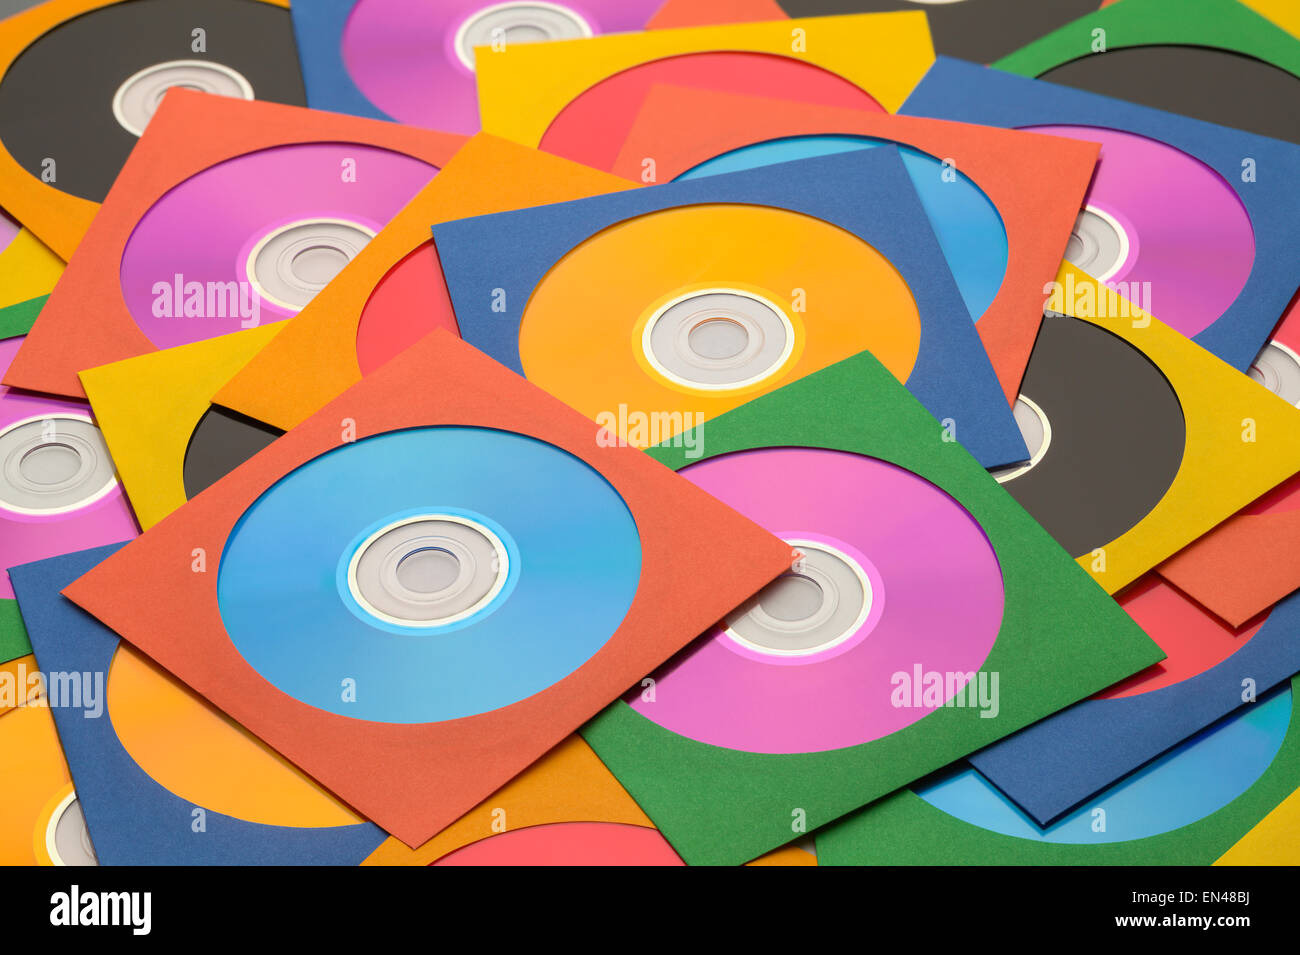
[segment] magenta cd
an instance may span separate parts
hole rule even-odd
[[[295,315],[437,171],[422,160],[385,149],[354,143],[315,143],[280,146],[240,156],[206,169],[171,190],[149,209],[131,234],[121,261],[121,282],[125,304],[138,325],[154,345],[163,349]],[[222,315],[199,315],[184,321],[189,289],[225,288],[232,281],[241,293],[239,308]],[[350,161],[359,172],[353,180],[340,174]],[[169,291],[171,308],[159,307]]]
[[[273,322],[297,314],[462,147],[465,136],[270,103],[172,88],[166,95],[85,233],[4,380],[15,387],[76,398],[85,396],[78,372],[161,348],[173,347]]]
[[[1300,146],[1173,113],[939,56],[899,110],[900,114],[1034,131],[1100,143],[1099,162],[1066,258],[1147,313],[1168,324],[1238,370],[1247,371],[1287,307],[1300,281],[1294,250],[1300,242]],[[1090,58],[1102,71],[1114,52]]]
[[[1142,289],[1158,289],[1159,301],[1140,303],[1187,337],[1196,336],[1224,314],[1245,288],[1255,262],[1254,232],[1249,215],[1233,188],[1207,164],[1173,147],[1141,135],[1111,129],[1072,125],[1024,126],[1027,131],[1091,141],[1102,146],[1094,177],[1065,258],[1104,283],[1139,292],[1133,298],[1142,299]]]
[[[0,386],[0,570],[37,560],[132,538],[138,533],[105,444],[85,403],[38,396]],[[0,372],[7,368],[22,341],[21,337],[0,341]],[[11,599],[14,595],[7,573],[0,573],[0,599]]]
[[[291,6],[309,103],[312,107],[467,133],[478,131],[479,119],[475,85],[475,58],[484,48],[499,52],[519,43],[582,38],[607,33],[643,30],[663,0],[579,0],[575,2],[485,2],[481,0],[314,0]]]
[[[653,702],[636,693],[628,700],[635,711],[674,733],[707,744],[753,753],[811,753],[858,745],[896,732],[927,716],[934,707],[898,705],[889,690],[892,675],[903,672],[973,673],[981,668],[996,640],[1004,612],[1000,564],[981,526],[953,498],[925,479],[888,462],[854,453],[816,448],[763,448],[718,456],[682,469],[683,476],[794,546],[803,556],[796,568],[736,611],[721,627],[657,675]]]

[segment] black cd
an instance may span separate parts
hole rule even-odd
[[[53,166],[54,188],[91,201],[102,202],[138,136],[129,127],[143,125],[168,83],[295,105],[306,105],[289,10],[254,0],[127,0],[71,19],[44,34],[21,53],[0,81],[0,141],[22,168],[39,178]]]
[[[1010,469],[1000,478],[1009,492],[1073,557],[1080,557],[1115,540],[1140,522],[1164,496],[1179,472],[1185,445],[1185,424],[1178,397],[1164,375],[1145,355],[1113,333],[1079,319],[1049,315],[1044,319],[1022,383],[1018,419],[1027,405],[1046,422],[1025,430],[1036,462],[1026,469]]]
[[[191,435],[183,463],[183,483],[187,499],[191,499],[267,446],[283,433],[281,430],[230,410],[212,405],[202,416]]]
[[[786,15],[798,17],[923,10],[927,14],[936,53],[984,63],[990,63],[1076,19],[1097,10],[1100,0],[959,0],[947,3],[919,3],[900,0],[777,0]]]
[[[1040,79],[1121,99],[1274,138],[1300,144],[1300,78],[1271,64],[1239,53],[1203,47],[1168,45],[1156,45],[1114,49],[1069,61],[1042,74]]]
[[[0,0],[0,17],[7,17],[37,5],[44,0]]]

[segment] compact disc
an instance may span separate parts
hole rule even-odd
[[[915,791],[926,802],[945,813],[977,827],[1017,838],[1060,844],[1114,843],[1146,838],[1187,826],[1221,809],[1248,790],[1270,766],[1283,743],[1291,718],[1292,700],[1289,686],[1283,686],[1194,736],[1086,802],[1081,807],[1044,829],[1037,825],[977,771],[967,766]],[[1097,809],[1104,810],[1105,828],[1096,828]]]
[[[599,822],[567,822],[527,827],[494,835],[445,855],[430,865],[439,866],[681,866],[685,864],[659,832],[653,828],[621,823]]]
[[[913,148],[899,145],[899,152],[933,228],[970,314],[977,320],[988,309],[1000,289],[1008,264],[1008,243],[1004,225],[995,205],[973,181],[942,161]],[[785,138],[746,146],[709,159],[677,178],[689,179],[883,145],[887,141],[852,135],[812,135]]]
[[[1076,559],[1114,540],[1139,523],[1161,500],[1179,473],[1184,452],[1185,424],[1177,395],[1161,371],[1146,356],[1114,334],[1082,320],[1048,314],[1043,322],[1022,383],[1022,394],[1042,416],[1038,437],[1025,433],[1032,452],[1036,449],[1033,466],[998,476],[1012,496]],[[1042,434],[1051,434],[1045,447]]]
[[[639,714],[674,733],[704,743],[750,753],[808,753],[847,747],[884,737],[916,722],[942,703],[897,696],[898,675],[969,675],[979,670],[994,645],[1003,617],[1003,589],[1000,565],[981,527],[954,499],[925,480],[888,462],[848,452],[808,448],[765,448],[721,455],[683,468],[681,475],[793,545],[803,556],[790,571],[737,610],[725,622],[655,674],[653,700],[638,687],[627,700]],[[945,701],[965,687],[965,681],[946,685]]]
[[[136,537],[136,525],[115,476],[114,465],[99,430],[92,421],[88,404],[49,398],[0,386],[0,569],[94,546]],[[22,337],[0,341],[0,374],[7,369],[22,342]],[[7,574],[0,573],[0,598],[14,597]]]
[[[624,70],[590,87],[564,107],[551,123],[539,143],[541,149],[601,169],[612,169],[651,87],[660,84],[819,104],[873,112],[885,111],[866,91],[836,74],[805,61],[764,53],[742,52],[712,52],[679,55],[653,61]]]
[[[192,498],[263,449],[283,433],[278,429],[241,414],[216,406],[210,406],[197,423],[187,446],[183,463],[183,480],[186,498]]]
[[[250,0],[191,0],[183,5],[164,0],[134,0],[100,7],[70,19],[38,38],[19,55],[0,81],[0,142],[23,168],[59,190],[95,202],[102,201],[166,89],[175,86],[296,105],[306,105],[289,12],[281,6]]]
[[[27,705],[14,710],[0,719],[0,758],[5,784],[0,787],[0,865],[33,865],[47,860],[46,845],[52,822],[57,828],[60,805],[71,791],[72,782],[59,742],[50,709],[43,705]]]
[[[1248,372],[1250,377],[1295,406],[1300,407],[1300,354],[1293,347],[1276,338],[1266,344],[1257,357]]]
[[[908,378],[920,348],[920,316],[910,291],[894,266],[871,246],[849,232],[812,217],[771,207],[734,204],[707,204],[666,209],[626,220],[598,233],[568,252],[541,280],[524,309],[519,334],[519,356],[527,378],[598,422],[611,415],[630,444],[653,444],[786,383],[868,349],[901,381]]]
[[[304,828],[358,825],[362,820],[278,754],[138,652],[120,643],[109,666],[106,689],[107,710],[116,738],[130,758],[149,779],[178,798],[211,812],[258,824]]]
[[[458,327],[434,244],[431,239],[411,252],[389,270],[375,286],[363,308],[358,323],[356,349],[359,369],[363,375],[367,375],[439,327],[458,334]]]
[[[123,253],[120,276],[124,302],[138,326],[159,349],[229,333],[296,314],[434,175],[437,169],[421,160],[386,149],[355,143],[311,143],[275,147],[239,156],[206,169],[171,189],[148,210],[134,229]]]
[[[599,472],[567,452],[531,437],[485,428],[442,426],[389,432],[344,445],[295,469],[262,495],[242,516],[224,547],[218,578],[218,601],[223,624],[235,648],[262,677],[294,699],[340,715],[383,723],[427,723],[489,712],[544,690],[585,664],[615,634],[637,591],[641,568],[640,538],[625,502]]]
[[[1244,289],[1255,263],[1254,231],[1249,216],[1232,186],[1204,163],[1170,146],[1137,134],[1088,126],[1050,125],[1023,127],[1027,131],[1097,142],[1103,146],[1084,209],[1066,252],[1067,259],[1096,278],[1127,293],[1127,297],[1186,336],[1195,336],[1224,314]]]
[[[1267,611],[1241,627],[1230,627],[1171,585],[1153,575],[1125,592],[1117,601],[1167,655],[1166,659],[1096,694],[1095,699],[1118,699],[1140,695],[1175,685],[1213,668],[1246,646],[1268,619]]]
[[[1052,0],[1048,3],[1036,0],[897,0],[777,0],[778,6],[790,17],[805,17],[923,9],[926,13],[936,53],[982,63],[989,63],[1079,17],[1096,10],[1101,0]]]
[[[1300,77],[1253,57],[1226,50],[1186,45],[1146,45],[1108,49],[1103,53],[1084,56],[1052,68],[1038,78],[1282,140],[1300,143]]]
[[[341,43],[342,61],[351,79],[369,101],[399,122],[471,134],[480,128],[474,76],[475,47],[489,47],[499,52],[521,43],[582,38],[604,33],[640,31],[661,4],[661,0],[580,0],[573,2],[450,0],[357,0],[344,25]]]
[[[62,866],[95,866],[99,864],[78,796],[70,784],[52,801],[37,828],[35,851],[40,864]]]

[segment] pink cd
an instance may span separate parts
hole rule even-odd
[[[0,571],[22,564],[131,538],[138,534],[131,512],[114,475],[113,465],[99,432],[92,423],[88,404],[42,397],[0,386]],[[0,375],[7,370],[23,338],[0,340]],[[0,572],[0,599],[14,596],[7,572]]]
[[[953,498],[917,475],[881,460],[846,452],[803,448],[770,448],[725,454],[684,468],[682,475],[811,556],[807,568],[773,585],[727,620],[727,629],[711,632],[656,674],[653,695],[639,687],[626,699],[640,714],[674,733],[708,744],[756,753],[807,753],[842,748],[884,737],[921,719],[937,705],[898,691],[901,684],[938,673],[946,679],[978,671],[996,641],[1004,605],[1000,565],[981,527]]]
[[[436,168],[420,159],[382,148],[355,143],[312,143],[276,147],[242,155],[210,167],[173,188],[151,207],[136,226],[122,256],[120,280],[125,303],[140,328],[157,348],[169,348],[293,316],[436,174]]]
[[[503,41],[507,45],[546,39],[573,39],[606,33],[641,31],[663,0],[582,0],[578,2],[484,2],[480,0],[358,0],[345,25],[342,40],[342,60],[356,87],[375,105],[399,122],[471,134],[480,128],[473,67],[473,47]]]
[[[1189,338],[1213,324],[1233,303],[1246,285],[1256,257],[1252,221],[1233,188],[1208,165],[1166,144],[1135,134],[1090,126],[1046,125],[1023,127],[1030,131],[1097,142],[1103,147],[1086,203],[1085,218],[1090,216],[1093,235],[1087,237],[1092,264],[1068,255],[1075,263]],[[1080,239],[1077,230],[1071,248],[1078,253]]]

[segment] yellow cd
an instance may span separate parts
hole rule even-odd
[[[902,276],[880,252],[848,231],[811,216],[772,207],[737,204],[703,204],[654,212],[610,226],[570,251],[543,277],[523,312],[519,344],[522,367],[530,380],[638,446],[656,443],[765,393],[862,351],[870,351],[899,381],[906,381],[918,356],[921,328],[917,306]]]
[[[199,807],[253,823],[294,827],[325,827],[357,824],[362,820],[273,750],[139,653],[122,644],[114,654],[107,683],[107,707],[116,735],[131,758],[160,786]]]

